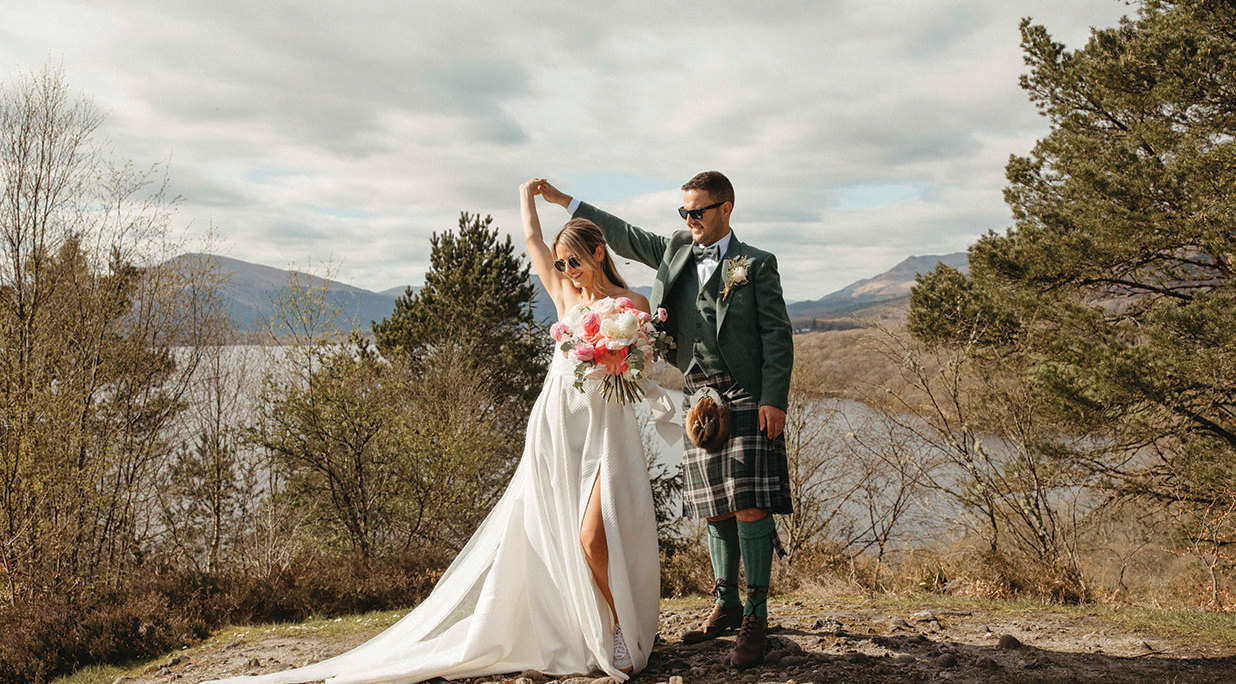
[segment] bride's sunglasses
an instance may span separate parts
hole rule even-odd
[[[695,220],[702,220],[704,213],[709,210],[720,206],[726,202],[724,200],[705,207],[692,209],[687,209],[683,207],[677,208],[681,218],[685,220],[689,217]]]
[[[581,267],[580,261],[574,256],[570,256],[567,260],[559,259],[554,261],[554,265],[555,269],[564,273],[568,265],[573,269],[577,269]]]

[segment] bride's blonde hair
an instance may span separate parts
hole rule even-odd
[[[583,218],[571,218],[555,237],[551,246],[551,252],[556,255],[558,245],[561,244],[582,263],[592,266],[594,253],[598,245],[603,247],[603,256],[601,266],[602,273],[612,283],[623,288],[627,287],[626,282],[618,272],[609,251],[602,231],[595,223]]]

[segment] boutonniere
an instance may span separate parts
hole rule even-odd
[[[743,285],[748,283],[748,278],[751,262],[751,258],[747,256],[743,256],[726,260],[726,268],[724,274],[724,288],[722,292],[722,300],[725,300],[732,288]]]

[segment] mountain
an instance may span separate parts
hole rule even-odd
[[[393,299],[398,297],[404,295],[408,287],[412,288],[414,292],[419,290],[421,286],[397,286],[377,292],[376,294],[389,297]]]
[[[916,274],[929,272],[940,262],[968,273],[967,255],[963,252],[943,255],[912,256],[882,274],[853,283],[818,300],[793,302],[787,308],[796,328],[824,322],[826,327],[858,327],[852,318],[887,315],[889,309],[905,304]],[[175,257],[171,262],[183,264],[185,268],[199,268],[204,260],[225,279],[221,293],[231,319],[241,330],[259,330],[275,310],[272,301],[287,284],[292,272],[282,269],[212,254],[190,253]],[[325,286],[327,305],[340,307],[345,319],[355,320],[358,327],[366,330],[371,322],[385,318],[393,311],[396,298],[405,294],[407,285],[374,292],[337,281],[299,273],[300,282],[316,288]],[[538,320],[548,323],[556,319],[556,311],[545,290],[534,280],[535,291],[533,311]],[[636,291],[649,297],[651,287],[635,287]],[[415,293],[420,286],[411,286]]]
[[[965,251],[942,255],[911,256],[885,272],[870,278],[857,281],[839,290],[816,300],[795,302],[786,307],[797,328],[809,319],[823,320],[880,315],[897,306],[908,303],[909,292],[915,281],[916,274],[927,273],[935,269],[939,262],[968,274],[968,257]]]
[[[275,310],[273,301],[287,285],[294,272],[217,255],[200,253],[187,253],[173,258],[169,263],[189,269],[200,269],[205,263],[224,280],[220,293],[231,320],[240,330],[259,331]],[[353,319],[358,327],[367,329],[372,321],[386,318],[393,311],[395,298],[404,293],[404,286],[377,293],[340,282],[302,273],[296,272],[301,285],[317,289],[325,287],[326,306],[340,308],[344,320]]]
[[[259,331],[275,310],[272,302],[286,286],[294,272],[223,256],[201,253],[186,253],[173,258],[169,263],[198,271],[206,264],[224,279],[220,293],[231,320],[240,330]],[[345,320],[354,320],[359,328],[368,329],[372,321],[382,320],[392,313],[397,298],[404,295],[409,286],[399,286],[375,292],[341,282],[297,272],[299,283],[316,289],[325,286],[327,306],[339,307]],[[535,293],[532,311],[538,320],[548,323],[556,321],[556,309],[546,292],[534,278]],[[637,286],[636,290],[648,297],[652,288]],[[415,293],[421,286],[410,286]]]

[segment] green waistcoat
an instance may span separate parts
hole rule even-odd
[[[717,302],[719,295],[722,268],[718,265],[704,287],[700,287],[695,265],[692,261],[677,281],[672,293],[674,315],[684,317],[682,321],[669,321],[672,330],[676,323],[678,331],[690,331],[679,344],[678,354],[692,354],[687,368],[687,373],[702,370],[711,375],[729,372],[720,351],[717,333]]]

